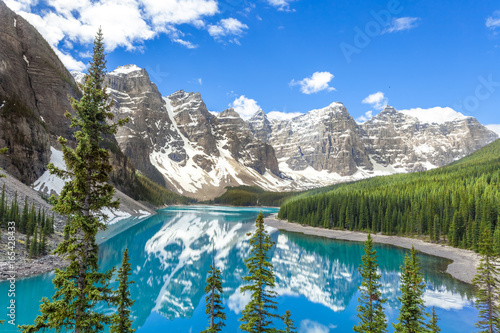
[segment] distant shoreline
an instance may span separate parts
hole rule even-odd
[[[374,242],[391,245],[407,249],[411,249],[412,245],[420,252],[448,259],[453,261],[447,268],[446,272],[456,279],[466,283],[471,284],[476,272],[476,267],[479,261],[480,256],[476,253],[472,251],[431,243],[416,239],[397,236],[390,236],[375,234],[372,237]],[[276,229],[334,239],[364,242],[368,233],[359,232],[334,230],[308,226],[277,219],[277,214],[274,214],[264,219],[265,224]]]

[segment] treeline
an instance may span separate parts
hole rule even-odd
[[[267,191],[255,186],[239,186],[237,187],[228,187],[224,194],[216,198],[204,203],[237,206],[262,206],[277,207],[283,204],[287,200],[298,194],[298,192],[273,192]]]
[[[176,204],[186,204],[195,203],[197,200],[176,194],[170,191],[164,187],[156,183],[145,176],[139,172],[137,172],[136,175],[138,181],[138,185],[135,192],[133,196],[134,199],[137,200],[145,201],[157,206]]]
[[[16,230],[17,231],[26,235],[26,252],[32,258],[48,253],[47,244],[47,236],[54,233],[54,214],[50,215],[40,208],[37,211],[33,201],[30,205],[26,196],[23,207],[19,206],[17,191],[12,202],[9,204],[6,199],[5,190],[5,183],[2,188],[2,192],[0,198],[0,223],[3,229],[7,229],[8,222],[15,222]]]
[[[446,242],[453,246],[478,251],[484,229],[490,230],[495,247],[500,253],[500,139],[465,159],[450,166],[425,172],[374,178],[350,184],[340,185],[330,192],[303,198],[290,200],[281,206],[278,217],[293,222],[331,229],[363,230],[390,235],[423,236],[435,242]]]

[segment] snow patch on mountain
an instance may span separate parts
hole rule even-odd
[[[141,68],[134,64],[130,64],[128,65],[120,66],[116,68],[116,69],[109,73],[111,75],[127,75],[133,72],[139,71],[143,70]]]
[[[456,111],[449,107],[434,107],[426,109],[420,108],[416,108],[404,110],[400,110],[399,112],[409,116],[414,117],[418,119],[423,123],[433,123],[442,124],[453,121],[466,119],[467,117],[461,113]]]
[[[46,170],[39,179],[36,180],[33,186],[33,188],[37,191],[45,193],[49,195],[56,194],[60,194],[64,186],[65,181],[60,178],[56,175],[50,174],[49,170]],[[62,170],[66,170],[66,166],[63,157],[63,152],[53,147],[50,147],[51,151],[50,163],[54,163],[54,166]]]

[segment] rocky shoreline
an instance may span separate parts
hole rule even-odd
[[[389,236],[376,234],[372,236],[374,243],[381,243],[409,249],[413,246],[420,252],[448,259],[453,261],[447,268],[446,272],[458,280],[471,284],[476,272],[476,268],[480,258],[478,254],[472,251],[455,248],[448,246],[426,242],[418,239],[395,236]],[[282,230],[335,239],[361,242],[366,240],[367,234],[362,232],[333,230],[307,226],[282,220],[277,219],[277,213],[263,220],[268,226]]]
[[[25,278],[42,274],[50,272],[58,268],[60,269],[65,267],[69,264],[59,256],[51,255],[47,255],[36,259],[28,259],[22,258],[25,260],[16,261],[13,265],[13,269],[10,268],[8,262],[0,262],[0,281],[7,280],[13,277],[14,274],[15,279]]]

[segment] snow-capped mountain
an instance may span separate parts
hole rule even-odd
[[[315,110],[288,120],[271,120],[261,109],[246,122],[231,108],[218,113],[209,112],[199,93],[189,93],[181,90],[163,98],[155,84],[151,82],[146,71],[134,65],[125,65],[109,73],[106,81],[111,98],[115,101],[113,112],[117,118],[129,118],[130,122],[120,129],[116,137],[120,147],[138,169],[152,179],[178,193],[202,199],[214,198],[224,192],[226,186],[256,185],[268,190],[299,190],[381,175],[425,170],[446,165],[471,153],[498,138],[496,134],[485,127],[472,117],[466,117],[453,111],[439,115],[438,119],[431,114],[409,110],[400,112],[389,106],[376,116],[362,124],[355,122],[342,103],[336,102],[324,108]],[[75,78],[82,80],[81,73],[72,73]]]
[[[226,186],[251,184],[274,190],[282,188],[287,185],[279,176],[278,164],[272,147],[268,144],[256,139],[252,133],[249,125],[233,110],[229,109],[215,115],[209,112],[199,93],[187,93],[181,90],[167,97],[162,97],[157,88],[149,79],[147,72],[134,65],[126,65],[109,73],[106,81],[111,97],[115,102],[113,112],[118,119],[128,117],[130,121],[115,135],[120,147],[138,169],[152,179],[178,193],[202,199],[212,198],[223,193]]]

